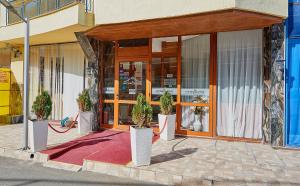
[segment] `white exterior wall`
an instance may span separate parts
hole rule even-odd
[[[256,12],[264,13],[276,16],[285,17],[289,16],[288,15],[288,0],[236,0],[236,6],[237,8],[251,11],[253,10]]]
[[[242,9],[256,12],[269,14],[281,17],[286,17],[287,15],[288,7],[287,9],[288,4],[287,0],[162,0],[126,0],[122,1],[118,0],[95,0],[95,25],[125,22],[150,19],[162,18],[185,15],[223,10],[230,9]]]

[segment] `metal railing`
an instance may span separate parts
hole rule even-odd
[[[14,1],[10,2],[15,6],[15,8],[19,13],[23,17],[28,17],[29,19],[58,10],[62,8],[72,4],[81,3],[85,5],[85,11],[90,13],[93,12],[93,0],[34,0],[30,1],[18,3],[16,2],[18,1]],[[7,11],[7,25],[17,23],[21,21],[19,17],[18,17],[13,13],[9,11]]]

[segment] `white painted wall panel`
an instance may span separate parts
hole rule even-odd
[[[229,9],[244,9],[246,10],[274,15],[281,17],[287,17],[287,8],[288,0],[128,0],[124,1],[116,0],[94,0],[95,6],[94,5],[95,12],[95,25],[104,24],[127,22],[150,19],[161,18],[186,15],[200,13],[224,10]]]

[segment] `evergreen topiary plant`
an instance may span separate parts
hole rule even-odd
[[[152,119],[152,117],[153,111],[151,106],[147,102],[145,97],[143,94],[139,94],[137,97],[137,102],[134,106],[132,112],[132,119],[134,123],[135,124],[140,128],[148,128],[150,127],[150,123]]]
[[[167,91],[166,90],[160,98],[160,109],[162,114],[165,115],[170,115],[172,113],[173,103],[173,98],[171,94]]]
[[[77,99],[78,107],[79,105],[79,110],[83,112],[91,111],[92,103],[87,89],[85,89],[81,92],[83,93],[80,93]]]
[[[34,102],[32,106],[32,112],[34,112],[37,117],[38,120],[47,120],[47,119],[51,113],[52,109],[52,101],[50,96],[48,92],[47,91],[43,91],[40,95],[37,96],[35,101]]]

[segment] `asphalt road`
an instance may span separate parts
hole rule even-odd
[[[67,171],[48,168],[44,167],[40,164],[32,161],[24,161],[7,158],[0,157],[0,185],[10,185],[19,186],[23,185],[27,186],[36,185],[49,186],[56,185],[54,186],[67,185],[112,185],[119,186],[130,185],[134,186],[143,185],[156,185],[147,183],[134,181],[135,180],[121,178],[100,174],[89,172],[71,172]]]

